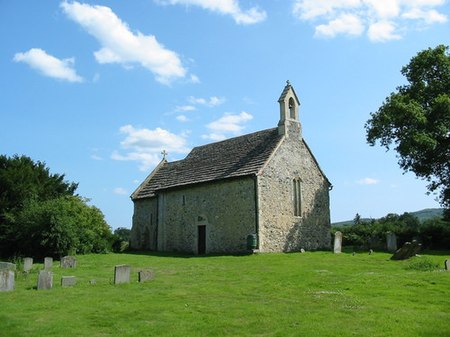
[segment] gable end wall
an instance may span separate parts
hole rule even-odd
[[[301,249],[312,250],[330,247],[329,181],[323,175],[315,160],[311,155],[304,142],[300,140],[297,132],[297,136],[291,135],[284,140],[258,178],[259,204],[259,247],[261,252],[280,252],[297,251]],[[302,216],[294,216],[293,178],[301,178]]]

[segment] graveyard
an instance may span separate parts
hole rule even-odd
[[[450,251],[424,251],[417,257],[397,261],[391,260],[392,253],[344,250],[338,253],[332,251],[216,256],[195,256],[143,253],[81,255],[62,261],[16,261],[14,290],[0,292],[0,336],[252,336],[450,336],[450,271],[445,268],[444,262],[450,259]],[[52,275],[52,287],[37,289],[41,278],[46,272]]]

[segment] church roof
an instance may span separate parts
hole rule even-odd
[[[160,190],[199,183],[257,174],[267,161],[283,137],[278,134],[278,128],[273,128],[193,148],[185,159],[169,163],[163,160],[160,164],[132,195],[132,199],[140,199],[154,196],[158,190]]]

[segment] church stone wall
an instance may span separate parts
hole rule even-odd
[[[159,192],[159,207],[158,250],[165,251],[177,251],[198,254],[198,226],[206,226],[206,253],[230,253],[246,251],[246,239],[248,234],[255,233],[256,211],[254,185],[254,179],[249,177],[195,185],[186,188],[163,192]]]
[[[300,130],[296,130],[284,139],[279,148],[258,178],[259,202],[259,247],[261,252],[299,251],[300,249],[311,250],[330,247],[330,242],[329,183],[321,172],[306,146],[300,139]],[[294,179],[301,179],[301,216],[294,216]]]
[[[132,226],[130,242],[130,246],[132,249],[145,250],[156,250],[157,230],[156,222],[157,220],[157,210],[158,202],[156,197],[151,198],[134,200],[134,212],[132,222]]]

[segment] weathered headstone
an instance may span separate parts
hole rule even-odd
[[[130,275],[131,267],[128,265],[117,265],[116,267],[115,265],[114,284],[129,283],[130,281]]]
[[[37,289],[40,290],[51,289],[53,285],[53,274],[51,271],[47,270],[40,270],[39,274],[38,279]]]
[[[448,259],[447,260],[446,259],[444,263],[445,267],[445,270],[450,270],[450,260]]]
[[[397,238],[395,233],[391,232],[387,232],[386,235],[386,239],[387,251],[391,253],[393,253],[397,251]]]
[[[342,249],[342,232],[338,231],[335,233],[334,244],[334,253],[341,253]]]
[[[0,270],[8,270],[15,271],[16,269],[16,265],[14,263],[6,262],[1,262],[0,260]]]
[[[138,281],[141,283],[148,281],[153,279],[155,274],[153,270],[140,270],[138,273]]]
[[[10,291],[14,290],[15,275],[14,271],[6,268],[4,269],[0,269],[0,291]]]
[[[61,286],[64,287],[71,287],[76,285],[76,277],[74,276],[62,276],[61,281]]]
[[[76,258],[77,257],[71,256],[66,256],[61,258],[60,265],[61,268],[76,268],[77,263]]]
[[[411,242],[405,242],[405,244],[399,249],[395,252],[391,258],[391,260],[403,260],[408,259],[420,252],[421,246],[422,245],[415,240],[413,240],[411,244]]]
[[[44,269],[46,270],[48,270],[52,269],[53,265],[53,258],[51,257],[45,257],[44,262]]]
[[[27,273],[32,269],[33,265],[33,258],[29,257],[25,257],[23,261],[23,268],[24,272],[28,272]]]
[[[301,248],[300,252],[303,253],[305,253],[305,249],[303,248]]]

